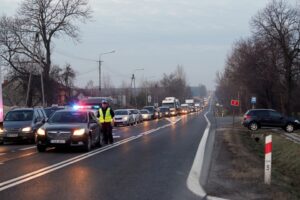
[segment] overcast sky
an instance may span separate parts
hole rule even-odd
[[[94,12],[92,21],[81,25],[81,43],[75,43],[66,37],[55,41],[53,57],[54,63],[62,65],[69,62],[77,72],[76,86],[85,86],[88,80],[94,80],[98,86],[98,64],[92,61],[76,59],[83,58],[97,60],[100,53],[116,50],[116,53],[103,56],[103,75],[109,75],[114,85],[118,87],[124,80],[130,83],[131,74],[139,67],[145,70],[135,72],[138,82],[144,77],[153,80],[162,78],[163,73],[173,72],[178,64],[184,66],[189,84],[195,86],[201,83],[205,84],[208,88],[213,89],[215,84],[215,73],[223,69],[226,57],[229,53],[234,42],[250,35],[249,20],[270,1],[266,0],[141,0],[90,0],[90,5]],[[13,15],[21,0],[0,0],[0,14]]]

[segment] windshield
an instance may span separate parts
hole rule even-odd
[[[58,110],[62,110],[64,108],[45,108],[44,110],[46,114],[47,117],[49,118],[52,114]]]
[[[55,112],[49,120],[48,122],[51,123],[87,123],[87,116],[86,112],[78,112],[70,111],[67,111],[63,112]]]
[[[148,114],[148,111],[144,110],[141,110],[140,113],[143,114]]]
[[[161,111],[165,112],[170,110],[168,109],[170,108],[162,107],[161,107],[160,110]]]
[[[174,105],[176,104],[172,103],[163,103],[162,105],[170,108],[174,108]]]
[[[4,120],[5,121],[31,121],[33,118],[33,111],[31,110],[19,110],[17,111],[12,111],[8,112]]]
[[[128,111],[124,110],[116,110],[115,113],[115,115],[128,115]]]

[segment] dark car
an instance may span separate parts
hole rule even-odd
[[[152,114],[153,118],[151,119],[155,119],[163,117],[162,116],[162,114],[153,106],[146,106],[142,108],[147,110]]]
[[[244,116],[242,124],[249,129],[253,131],[255,131],[263,127],[279,127],[290,133],[299,128],[300,124],[300,122],[296,119],[291,117],[287,117],[276,111],[271,109],[253,109],[247,111]]]
[[[96,145],[101,147],[102,143],[102,134],[100,131],[100,124],[95,116],[92,111],[70,110],[59,110],[61,111],[56,111],[42,127],[38,129],[36,136],[37,146],[37,150],[40,152],[44,152],[47,147],[78,147],[76,146],[83,147],[85,151],[90,151],[92,147]]]
[[[50,118],[53,113],[59,110],[62,110],[66,108],[62,106],[53,106],[51,107],[44,108],[44,110],[47,116],[47,118]]]
[[[44,124],[47,118],[45,113],[43,109],[41,108],[15,108],[7,113],[4,119],[3,126],[4,127],[0,129],[0,143],[7,142],[28,141],[34,143],[35,141],[35,134],[38,129]]]
[[[162,115],[164,117],[170,117],[170,108],[168,107],[159,107],[159,111]]]

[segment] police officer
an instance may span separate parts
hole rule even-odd
[[[112,123],[114,116],[114,111],[110,108],[107,100],[103,100],[102,103],[101,107],[99,110],[98,115],[99,121],[101,124],[101,126],[103,134],[103,139],[105,144],[112,144],[113,142],[112,127]]]

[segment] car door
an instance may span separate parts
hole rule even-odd
[[[91,111],[90,113],[89,111],[88,114],[89,120],[88,125],[91,132],[93,142],[94,144],[97,140],[99,136],[99,130],[97,121],[96,121],[92,115]]]
[[[270,119],[270,126],[275,127],[281,127],[285,125],[284,119],[283,115],[276,111],[269,111]]]

